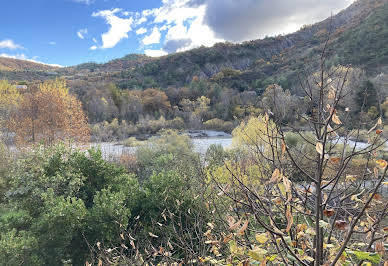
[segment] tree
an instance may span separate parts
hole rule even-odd
[[[2,134],[7,133],[6,124],[7,121],[9,121],[11,114],[15,109],[19,103],[21,96],[21,95],[16,87],[16,86],[11,85],[8,81],[4,80],[0,80],[0,137],[1,135]]]
[[[291,144],[286,132],[284,121],[275,114],[272,121],[268,115],[249,131],[249,123],[240,127],[237,135],[242,142],[238,147],[249,150],[248,156],[244,153],[226,161],[222,170],[209,171],[222,202],[227,202],[229,211],[225,216],[225,234],[219,235],[213,231],[207,235],[214,250],[222,250],[225,242],[229,249],[229,256],[219,256],[216,252],[212,252],[215,260],[220,263],[265,263],[288,265],[363,265],[380,264],[385,251],[383,242],[387,235],[384,228],[384,220],[387,216],[388,204],[380,190],[385,183],[388,163],[383,159],[384,153],[380,149],[386,142],[381,136],[383,124],[381,118],[377,118],[369,132],[369,143],[365,146],[359,148],[359,129],[352,130],[343,127],[349,117],[346,110],[340,108],[348,94],[344,90],[348,71],[343,72],[341,67],[336,70],[343,73],[341,82],[334,82],[336,69],[325,69],[326,54],[324,49],[320,61],[320,70],[318,76],[307,72],[301,80],[301,85],[314,112],[309,115],[300,113],[310,127],[308,133],[299,129],[293,129],[300,138],[300,144]],[[358,122],[360,126],[364,123],[361,116]],[[298,180],[292,178],[298,173]],[[222,243],[213,239],[223,239]],[[351,136],[355,142],[349,142]]]
[[[89,133],[89,128],[86,117],[83,112],[81,102],[75,98],[75,96],[69,94],[65,81],[57,79],[40,84],[37,90],[24,94],[17,109],[10,120],[9,128],[16,133],[17,140],[22,143],[29,142],[35,143],[42,140],[49,145],[56,141],[73,139],[77,141],[84,141],[88,139]]]
[[[163,92],[159,90],[155,89],[146,89],[142,94],[142,103],[144,107],[144,111],[148,113],[149,114],[154,115],[159,112],[164,113],[170,109],[171,105],[166,94]]]

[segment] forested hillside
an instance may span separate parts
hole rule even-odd
[[[63,76],[67,81],[71,91],[78,95],[88,116],[90,123],[95,125],[93,135],[98,135],[100,139],[106,139],[108,135],[123,138],[133,135],[148,133],[155,133],[162,128],[205,128],[231,131],[244,117],[254,114],[259,114],[271,108],[270,99],[271,92],[279,92],[277,96],[290,108],[284,111],[283,120],[290,123],[299,123],[301,119],[292,114],[298,109],[306,110],[310,107],[304,105],[297,76],[307,67],[312,74],[318,66],[316,60],[325,42],[329,39],[326,66],[352,65],[352,79],[353,85],[351,103],[361,103],[361,91],[368,83],[379,101],[370,105],[369,115],[373,117],[386,112],[377,105],[384,103],[387,93],[383,84],[386,79],[388,63],[388,25],[388,0],[359,0],[346,9],[330,18],[313,25],[306,25],[298,31],[292,34],[245,42],[241,44],[219,43],[210,48],[203,47],[158,58],[153,58],[134,54],[102,64],[88,63],[66,68],[56,68],[13,59],[1,59],[0,79],[7,79],[14,83],[24,82],[32,87],[38,82]],[[353,108],[352,112],[357,112],[359,108]]]

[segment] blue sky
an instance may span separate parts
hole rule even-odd
[[[159,56],[190,49],[203,45],[210,46],[221,41],[238,42],[261,38],[266,36],[289,33],[299,29],[302,25],[314,23],[323,19],[351,4],[352,0],[186,0],[30,0],[3,0],[1,6],[3,11],[0,20],[0,56],[23,59],[52,64],[67,66],[88,62],[105,62],[132,53],[144,53],[150,56]]]

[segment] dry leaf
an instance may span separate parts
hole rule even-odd
[[[381,195],[376,193],[373,197],[375,200],[381,200],[382,198],[382,196]]]
[[[374,167],[374,176],[377,180],[379,177],[378,168]]]
[[[223,243],[227,243],[232,239],[233,235],[231,232],[230,234],[225,237],[224,238]]]
[[[387,161],[383,160],[384,159],[380,159],[376,161],[377,164],[380,169],[384,169],[386,168],[388,164]]]
[[[150,232],[148,233],[151,237],[155,238],[158,238],[158,236]]]
[[[346,230],[346,228],[348,224],[346,221],[341,220],[337,220],[334,225],[335,228],[339,230]]]
[[[378,129],[376,131],[377,136],[378,135],[380,135],[383,131],[384,130]]]
[[[319,154],[323,155],[323,147],[322,143],[318,142],[316,144],[316,150]]]
[[[378,125],[382,125],[382,118],[380,116],[377,122]]]
[[[247,228],[249,222],[250,221],[246,220],[241,228],[237,231],[237,235],[243,235],[245,231]]]
[[[283,139],[282,141],[282,145],[281,149],[282,153],[282,157],[283,157],[286,151],[286,145]]]
[[[332,90],[330,90],[328,94],[328,99],[334,99],[335,97],[335,92]]]
[[[286,232],[289,232],[293,224],[293,217],[289,207],[288,207],[286,212],[287,224]]]
[[[279,169],[275,169],[270,180],[270,182],[274,183],[278,182],[278,179],[280,175],[280,173]]]
[[[342,123],[339,118],[336,114],[335,112],[332,117],[332,121],[336,124],[338,125],[342,124]]]
[[[340,162],[341,158],[337,157],[331,157],[330,160],[332,163],[336,164]]]
[[[327,217],[332,217],[335,213],[336,212],[332,209],[327,209],[323,211],[323,214]]]
[[[242,220],[241,218],[240,220],[235,223],[231,225],[230,224],[229,230],[234,230],[241,224]]]

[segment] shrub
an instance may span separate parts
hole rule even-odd
[[[217,118],[215,118],[204,122],[204,127],[209,130],[215,130],[220,131],[231,132],[233,129],[233,123],[229,121],[225,121],[221,119]]]

